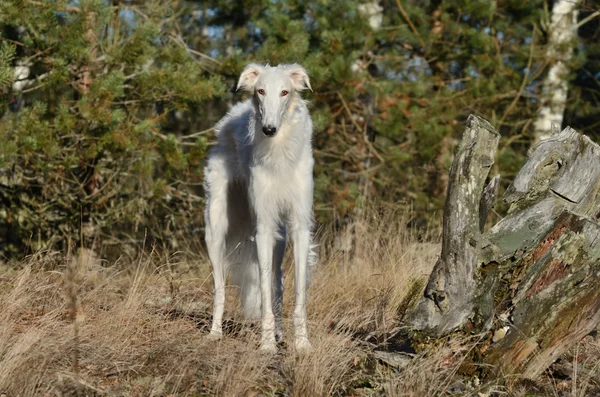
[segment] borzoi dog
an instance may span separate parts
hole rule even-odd
[[[305,102],[298,94],[307,88],[312,90],[306,70],[297,64],[276,66],[246,65],[236,86],[253,94],[247,101],[235,105],[231,110],[215,127],[218,143],[211,151],[205,171],[205,189],[207,201],[205,211],[207,248],[213,268],[214,288],[214,305],[211,338],[222,337],[222,322],[225,298],[225,283],[227,270],[231,273],[233,283],[238,286],[244,313],[248,317],[262,317],[261,350],[276,351],[276,339],[282,336],[281,316],[283,288],[282,264],[288,232],[293,240],[295,268],[295,307],[294,311],[295,345],[296,350],[308,350],[311,346],[308,339],[306,309],[307,266],[312,259],[311,236],[313,190],[312,121]]]

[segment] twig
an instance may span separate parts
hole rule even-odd
[[[24,60],[23,63],[27,63],[26,64],[30,62],[34,59],[38,57],[43,56],[44,54],[49,52],[55,49],[56,47],[56,45],[52,45],[45,49],[46,50],[36,52],[36,54],[34,54]]]
[[[313,153],[320,156],[338,159],[341,160],[345,160],[348,158],[347,157],[340,155],[324,151],[316,149],[313,149]]]
[[[179,138],[183,140],[186,139],[192,139],[200,136],[205,135],[213,131],[214,129],[214,127],[212,127],[205,130],[197,132],[187,135],[182,136]]]
[[[380,163],[378,164],[370,167],[370,168],[359,171],[351,171],[340,169],[334,169],[334,172],[343,173],[341,174],[352,176],[369,176],[369,174],[372,174],[380,168],[384,164]]]
[[[148,15],[147,15],[141,11],[138,7],[126,7],[125,5],[124,9],[130,9],[135,12],[139,14],[141,16],[146,20],[150,20],[149,19]]]
[[[423,49],[424,53],[428,53],[424,42],[421,36],[405,11],[400,2],[400,0],[396,0],[396,3],[399,10],[409,25],[409,26],[413,32],[417,37]]]
[[[165,135],[157,131],[151,131],[151,134],[159,138],[164,141],[167,141],[168,139],[169,138]]]
[[[520,98],[527,83],[532,63],[533,53],[535,41],[535,34],[536,30],[534,27],[533,31],[528,62],[525,74],[523,80],[515,98],[514,99],[505,111],[502,117],[496,127],[498,131],[506,118],[513,109]]]
[[[222,62],[219,61],[214,58],[207,55],[198,51],[191,49],[185,42],[183,38],[179,35],[169,35],[170,38],[178,44],[184,48],[190,53],[198,56],[204,59],[209,60],[215,63],[220,66],[222,66]]]
[[[336,91],[339,98],[351,121],[354,125],[358,131],[361,131],[362,129],[354,118],[352,113],[348,105],[340,91]]]
[[[356,128],[359,132],[363,130],[354,118],[352,113],[348,105],[340,91],[337,91],[337,94],[341,101],[345,110],[346,110],[348,116]],[[372,144],[365,135],[363,132],[364,141],[370,150],[382,163],[385,162],[384,158],[379,154]]]
[[[199,56],[203,58],[211,61],[219,65],[220,67],[222,64],[223,63],[219,61],[214,58],[207,55],[198,51],[192,49],[186,46],[185,46],[187,51],[195,55]]]
[[[48,84],[47,82],[44,82],[36,86],[25,89],[20,92],[24,93],[27,93],[39,89]]]
[[[578,29],[582,26],[590,21],[594,18],[598,16],[600,16],[600,11],[596,11],[585,18],[575,25],[573,29],[577,30]]]
[[[28,47],[26,45],[18,41],[9,39],[4,37],[1,37],[0,35],[0,40],[8,42],[14,44],[18,46],[24,47]]]

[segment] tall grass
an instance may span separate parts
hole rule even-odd
[[[202,255],[140,254],[140,259],[129,265],[103,263],[86,250],[79,249],[70,257],[60,253],[40,252],[19,264],[5,265],[0,271],[0,392],[10,396],[96,395],[119,396],[196,396],[200,395],[231,396],[287,395],[294,396],[363,395],[408,396],[476,395],[490,390],[463,381],[456,372],[474,342],[449,339],[439,347],[418,355],[401,371],[375,355],[372,350],[386,347],[386,338],[396,333],[402,316],[414,296],[419,293],[439,251],[435,232],[418,238],[406,229],[407,219],[393,214],[377,215],[373,212],[353,226],[352,244],[339,244],[340,233],[329,230],[319,232],[320,261],[312,273],[309,291],[309,331],[314,350],[311,354],[299,356],[294,352],[292,340],[293,275],[291,257],[286,257],[284,309],[284,343],[276,356],[263,355],[258,349],[260,337],[258,324],[242,320],[233,287],[228,290],[224,339],[217,342],[206,339],[210,318],[212,283],[209,261]]]

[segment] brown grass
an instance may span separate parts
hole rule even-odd
[[[85,250],[79,250],[77,257],[66,259],[59,253],[39,253],[18,265],[6,266],[0,271],[0,395],[13,396],[174,396],[269,396],[273,395],[298,396],[432,396],[455,395],[525,395],[526,386],[517,385],[510,389],[481,385],[456,373],[474,341],[451,339],[417,356],[402,370],[374,355],[372,350],[391,347],[385,339],[397,332],[400,318],[431,269],[439,250],[435,236],[425,237],[426,242],[418,242],[404,226],[407,222],[400,216],[381,216],[362,221],[356,228],[360,241],[350,253],[336,247],[336,233],[322,233],[320,266],[313,272],[309,296],[309,330],[314,349],[310,355],[298,356],[290,347],[292,294],[286,293],[284,305],[285,342],[277,356],[267,356],[258,351],[259,334],[257,324],[242,321],[233,288],[229,293],[226,315],[226,337],[216,343],[205,338],[210,320],[212,282],[209,263],[204,256],[181,261],[181,255],[165,257],[155,252],[128,266],[103,264]],[[294,279],[286,277],[286,290],[290,292]],[[291,260],[288,256],[286,274],[290,274]],[[559,387],[555,381],[552,389],[558,394]],[[590,380],[584,386],[591,391]]]

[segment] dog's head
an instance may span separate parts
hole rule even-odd
[[[261,121],[263,133],[269,137],[275,136],[280,127],[290,103],[298,92],[302,91],[308,88],[312,90],[309,79],[305,69],[301,66],[297,64],[279,65],[275,67],[258,65],[253,63],[246,66],[240,76],[237,87],[254,94],[254,99],[257,106],[259,116]]]

